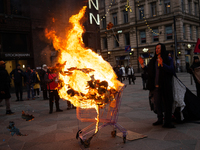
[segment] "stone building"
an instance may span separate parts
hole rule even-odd
[[[140,71],[140,66],[137,59],[140,55],[144,58],[146,63],[154,56],[155,48],[156,44],[160,43],[164,43],[167,49],[172,55],[180,71],[186,71],[186,64],[188,65],[192,63],[193,55],[199,55],[193,53],[195,45],[199,37],[200,31],[199,0],[102,0],[99,2],[100,10],[99,10],[101,21],[100,29],[101,39],[101,54],[104,58],[110,62],[112,66],[119,64],[125,66],[129,64],[133,65],[133,66],[136,71]],[[109,22],[111,22],[115,25],[109,30],[107,30],[106,27]]]

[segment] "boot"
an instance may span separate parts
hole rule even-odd
[[[6,115],[11,115],[15,113],[10,110],[6,110]]]

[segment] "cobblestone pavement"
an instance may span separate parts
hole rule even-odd
[[[146,138],[133,141],[127,141],[124,145],[122,138],[118,137],[112,138],[110,133],[114,129],[110,126],[101,129],[93,139],[91,140],[89,148],[84,148],[80,143],[80,141],[75,139],[78,129],[82,129],[92,123],[78,121],[76,117],[76,109],[67,110],[67,102],[60,99],[60,108],[64,110],[63,112],[53,112],[53,114],[48,114],[49,110],[49,105],[48,100],[43,100],[42,98],[38,98],[35,100],[28,100],[17,102],[15,102],[15,95],[12,93],[11,104],[11,109],[16,113],[13,115],[5,115],[5,107],[4,100],[1,104],[0,111],[0,150],[10,150],[8,149],[17,150],[64,150],[89,149],[116,150],[120,149],[129,150],[179,150],[177,149],[186,150],[200,150],[200,121],[182,124],[175,124],[176,128],[172,129],[166,129],[159,126],[152,126],[152,123],[156,121],[156,115],[150,111],[148,99],[148,91],[142,90],[142,82],[140,77],[137,77],[135,85],[127,85],[123,93],[122,101],[118,119],[118,123],[128,130],[149,136]],[[185,85],[194,93],[196,92],[195,85],[191,85],[190,75],[186,73],[178,73],[178,76]],[[19,128],[22,134],[27,134],[27,136],[11,136],[7,128],[9,121],[14,121],[17,128]],[[21,114],[22,110],[35,116],[34,121],[26,121],[21,118]],[[123,83],[128,84],[127,80]],[[26,93],[24,93],[25,98]]]

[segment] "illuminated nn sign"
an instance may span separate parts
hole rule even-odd
[[[96,19],[95,16],[91,13],[89,13],[89,17],[90,23],[91,25],[93,23],[93,19],[97,25],[100,25],[100,20],[99,15],[98,13]],[[96,0],[96,4],[92,1],[94,0],[90,0],[88,1],[89,5],[89,10],[90,8],[91,10],[92,4],[94,8],[98,11],[99,9],[98,0]]]

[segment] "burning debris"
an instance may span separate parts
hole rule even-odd
[[[54,48],[60,52],[59,63],[54,67],[50,68],[50,72],[59,72],[59,81],[61,87],[59,89],[59,96],[63,99],[70,101],[75,107],[83,109],[95,109],[96,113],[96,117],[93,119],[96,123],[95,135],[99,130],[98,126],[100,121],[100,109],[102,110],[108,106],[110,110],[114,110],[117,112],[109,112],[108,115],[116,115],[118,111],[116,108],[119,101],[124,84],[117,80],[117,77],[111,65],[100,56],[90,49],[85,48],[82,38],[83,31],[84,33],[83,25],[80,23],[85,14],[86,6],[84,6],[78,14],[72,16],[69,21],[72,25],[72,29],[67,31],[66,35],[66,39],[57,36],[55,30],[50,30],[46,29],[45,32],[47,38],[52,40]],[[70,61],[65,62],[69,59]],[[126,131],[123,135],[125,136]]]
[[[27,121],[31,121],[34,120],[35,117],[33,115],[25,114],[24,110],[23,112],[22,110],[22,117],[21,115],[22,119],[23,119]]]
[[[21,133],[18,128],[15,127],[14,125],[15,125],[13,121],[10,121],[9,124],[10,125],[6,128],[11,132],[9,133],[13,136],[15,134],[18,136],[28,136],[25,134],[21,134]]]

